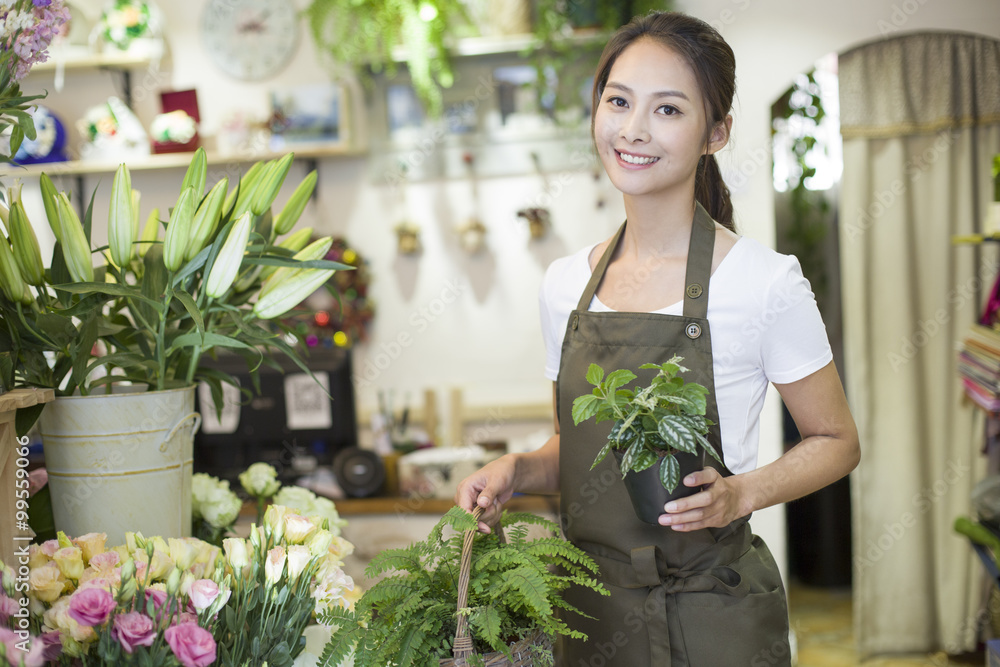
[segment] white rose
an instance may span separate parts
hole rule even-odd
[[[267,463],[259,462],[253,464],[239,475],[239,480],[244,489],[252,496],[268,498],[274,495],[282,485],[277,480],[277,470]]]

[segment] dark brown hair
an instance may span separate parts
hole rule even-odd
[[[735,58],[731,48],[714,28],[699,19],[678,12],[651,12],[646,15],[637,17],[617,31],[609,40],[601,56],[594,81],[592,97],[592,134],[597,109],[613,64],[626,48],[641,38],[651,38],[678,53],[692,69],[703,97],[709,122],[705,138],[706,144],[713,128],[725,119],[731,108],[735,92]],[[735,230],[731,200],[714,155],[703,155],[699,162],[695,183],[695,197],[714,219],[731,230]]]

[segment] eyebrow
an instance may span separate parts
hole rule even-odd
[[[690,101],[689,97],[683,92],[676,90],[666,90],[653,93],[653,97],[678,97],[688,101]],[[622,91],[628,94],[634,94],[634,90],[625,85],[614,81],[606,83],[605,88],[614,88]]]

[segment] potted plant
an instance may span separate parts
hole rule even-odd
[[[425,540],[403,549],[386,550],[373,558],[366,571],[368,578],[391,573],[365,592],[352,610],[334,607],[318,618],[320,623],[336,627],[320,659],[319,665],[337,665],[353,652],[355,667],[381,667],[387,664],[432,666],[460,664],[452,661],[454,639],[464,625],[472,638],[467,664],[484,664],[484,659],[511,658],[511,643],[537,656],[536,665],[552,664],[550,642],[557,634],[586,639],[582,633],[572,630],[555,615],[556,608],[581,613],[562,599],[561,593],[574,584],[608,595],[606,589],[593,578],[597,568],[593,561],[575,546],[558,537],[556,524],[529,513],[503,513],[499,529],[486,536],[477,532],[479,511],[471,514],[456,506],[449,510]],[[548,537],[530,540],[527,529],[532,525],[540,526],[550,533]],[[463,579],[468,599],[461,598]],[[446,526],[458,532],[446,537]]]
[[[617,461],[638,519],[655,525],[666,501],[698,492],[696,487],[678,486],[686,474],[704,468],[705,452],[722,463],[713,446],[705,437],[713,423],[705,417],[708,389],[698,383],[686,382],[678,375],[689,370],[679,364],[684,359],[676,355],[664,364],[643,364],[640,369],[657,371],[648,385],[640,389],[624,388],[637,377],[631,370],[621,369],[607,374],[596,364],[590,365],[585,379],[595,387],[591,393],[577,397],[573,402],[572,415],[575,425],[594,417],[596,423],[614,420],[606,443],[596,457],[591,470],[612,453]]]
[[[355,0],[313,0],[305,10],[314,40],[321,51],[327,53],[337,65],[344,65],[357,72],[369,67],[374,72],[386,71],[391,75],[395,74],[397,61],[394,51],[400,46],[405,52],[405,58],[414,89],[432,116],[440,116],[443,107],[441,89],[452,87],[454,76],[448,52],[448,42],[468,32],[470,21],[465,4],[459,0],[376,0],[360,3]]]
[[[57,240],[50,266],[44,269],[34,235],[15,188],[9,198],[10,242],[0,238],[0,376],[4,385],[51,386],[60,396],[42,412],[41,430],[57,528],[76,534],[100,530],[117,542],[127,530],[142,530],[147,534],[190,534],[192,443],[200,418],[194,410],[194,386],[201,380],[209,384],[220,407],[221,382],[236,382],[219,371],[200,366],[202,355],[223,347],[244,356],[253,371],[274,352],[289,355],[307,373],[309,368],[282,336],[281,322],[270,324],[327,281],[335,269],[351,267],[322,259],[333,241],[328,237],[306,246],[311,230],[291,233],[316,183],[315,171],[307,176],[275,217],[270,212],[294,155],[254,164],[231,189],[225,177],[206,192],[206,155],[197,150],[181,184],[180,194],[166,221],[154,209],[139,235],[139,193],[132,190],[128,167],[121,165],[112,184],[107,247],[91,248],[92,204],[81,222],[65,193],[58,193],[46,175],[40,177],[46,214]],[[130,508],[132,497],[145,497],[147,504],[138,522]],[[126,394],[111,391],[124,384],[132,385]],[[93,253],[108,261],[94,266]]]

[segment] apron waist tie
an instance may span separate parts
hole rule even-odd
[[[745,597],[749,592],[749,586],[735,569],[723,564],[704,570],[688,570],[680,568],[668,568],[661,573],[657,560],[658,547],[650,545],[631,549],[631,562],[627,563],[599,555],[589,554],[598,564],[602,578],[612,585],[628,589],[649,588],[643,611],[648,634],[650,653],[650,664],[659,667],[669,667],[671,663],[671,651],[667,613],[667,596],[682,593],[718,591],[736,597]]]

